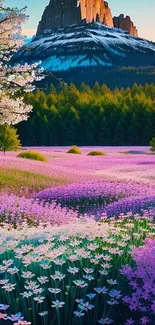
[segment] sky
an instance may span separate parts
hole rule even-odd
[[[139,36],[150,40],[155,42],[155,0],[109,0],[108,2],[112,12],[113,16],[117,16],[122,13],[130,16],[132,20],[137,27],[139,34]],[[49,0],[6,0],[6,5],[12,7],[16,6],[19,8],[23,7],[26,5],[28,8],[27,12],[29,16],[29,21],[23,27],[23,31],[24,35],[31,36],[35,34],[38,23],[41,17],[46,6],[49,2]]]

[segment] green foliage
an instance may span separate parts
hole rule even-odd
[[[33,151],[24,151],[26,152],[22,152],[16,157],[29,159],[36,160],[40,161],[45,162],[47,161],[46,157],[41,154],[41,153]]]
[[[67,153],[74,154],[81,154],[81,153],[80,149],[76,146],[75,145],[71,147],[67,152]]]
[[[20,149],[21,146],[20,141],[18,137],[16,129],[6,124],[0,126],[0,151],[1,149],[4,153],[4,155],[6,151],[11,151],[15,150]]]
[[[88,86],[82,83],[79,89],[73,83],[69,86],[63,86],[57,91],[51,84],[50,93],[45,93],[37,89],[36,93],[26,94],[26,103],[33,105],[33,111],[30,118],[27,122],[23,122],[18,125],[18,130],[22,144],[25,146],[69,146],[75,143],[79,146],[122,146],[132,145],[138,146],[148,145],[154,135],[155,125],[155,84],[147,84],[143,86],[135,84],[130,88],[117,88],[110,90],[104,83],[101,87],[97,82],[92,89]]]
[[[101,151],[92,151],[87,154],[89,156],[106,156],[106,153],[105,153]]]
[[[135,270],[135,264],[131,255],[131,248],[142,246],[149,233],[154,237],[155,231],[153,221],[146,218],[136,219],[132,218],[123,218],[116,221],[110,219],[89,225],[88,221],[79,221],[79,228],[76,220],[76,225],[73,234],[68,226],[69,232],[66,240],[64,240],[62,246],[62,237],[67,234],[67,228],[63,229],[54,227],[41,228],[37,232],[38,235],[33,238],[32,234],[34,233],[26,228],[25,234],[18,231],[18,237],[10,232],[8,242],[6,235],[2,233],[1,238],[4,239],[3,251],[0,255],[0,264],[5,266],[4,261],[12,261],[13,266],[17,264],[16,273],[7,276],[1,275],[1,279],[6,281],[11,278],[10,285],[18,284],[18,290],[12,290],[5,292],[5,286],[1,284],[0,297],[0,302],[7,304],[11,302],[12,313],[21,312],[26,320],[34,325],[46,324],[47,325],[87,325],[97,325],[102,315],[108,325],[108,319],[114,319],[113,324],[122,325],[127,318],[137,315],[129,310],[120,298],[127,295],[132,296],[133,291],[126,278],[119,272],[123,265],[127,265]],[[23,288],[31,285],[31,281],[27,278],[28,271],[32,277],[33,285],[43,289],[48,293],[41,296],[36,294],[35,297],[41,301],[46,308],[38,308],[38,301],[33,302],[31,306],[28,300],[23,294]],[[51,256],[54,251],[61,253],[58,261],[62,262],[62,266],[57,266],[54,256]],[[110,254],[104,256],[112,256],[111,260],[103,263],[102,253],[110,251],[114,252]],[[71,256],[75,255],[75,247],[72,243],[77,243],[76,248],[79,252],[75,263],[71,263]],[[110,300],[113,304],[113,298],[110,297],[117,294],[117,301],[119,305],[119,310],[116,304],[111,307]],[[38,310],[44,315],[44,322],[38,320]],[[38,262],[36,251],[41,253],[42,262]],[[23,267],[24,259],[30,261],[28,267]],[[78,315],[83,313],[83,317],[76,317],[74,312],[77,311]],[[39,282],[45,277],[44,284],[39,286]],[[89,237],[87,229],[95,234]],[[86,259],[85,257],[80,251],[89,254]],[[21,252],[20,256],[15,253],[15,249]],[[124,240],[125,235],[129,240]],[[118,231],[114,231],[114,225]],[[42,266],[48,267],[48,271]],[[120,246],[123,241],[123,248]],[[93,264],[93,260],[98,262]],[[105,274],[101,274],[102,269]],[[53,240],[51,246],[51,237]],[[109,266],[108,270],[104,268]],[[27,289],[26,293],[30,293]],[[46,310],[45,315],[43,310]]]
[[[155,152],[155,137],[150,141],[151,151],[154,152]]]

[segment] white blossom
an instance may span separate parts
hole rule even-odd
[[[18,64],[14,64],[12,60],[11,62],[12,57],[19,49],[23,44],[24,38],[21,33],[21,25],[27,21],[28,17],[26,13],[27,6],[19,10],[18,8],[8,8],[4,6],[4,1],[1,0],[0,3],[0,124],[14,124],[18,123],[23,120],[27,120],[28,116],[32,109],[31,105],[26,105],[23,100],[23,98],[15,99],[12,98],[16,92],[31,92],[35,90],[34,82],[42,80],[44,78],[42,74],[43,70],[44,69],[38,68],[40,62],[29,65],[31,64],[26,63],[22,65]]]
[[[23,98],[11,99],[8,95],[0,93],[0,123],[1,125],[5,124],[14,125],[24,120],[27,120],[28,118],[28,112],[29,114],[32,110],[32,106],[24,103]]]

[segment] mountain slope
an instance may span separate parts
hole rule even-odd
[[[44,68],[55,73],[69,73],[71,80],[76,68],[76,72],[81,73],[81,71],[86,71],[89,67],[89,78],[91,81],[91,73],[100,70],[100,72],[111,68],[113,69],[121,67],[126,67],[130,66],[134,67],[147,66],[155,66],[155,43],[129,35],[128,33],[118,29],[112,28],[96,23],[86,24],[80,26],[74,25],[70,26],[67,28],[58,30],[57,32],[47,32],[33,39],[33,41],[25,47],[18,54],[16,58],[21,61],[32,61],[41,60]]]

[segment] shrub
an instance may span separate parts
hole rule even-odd
[[[81,152],[79,148],[75,145],[71,147],[67,152],[67,153],[76,154],[81,154]]]
[[[41,153],[33,151],[25,151],[27,152],[22,152],[16,157],[30,159],[41,161],[46,162],[47,160]]]
[[[150,141],[151,151],[154,152],[155,152],[155,137]]]
[[[90,152],[86,155],[89,156],[106,156],[106,153],[105,153],[101,151],[94,151]]]

